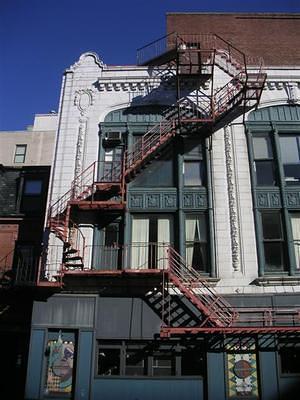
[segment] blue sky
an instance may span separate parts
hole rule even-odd
[[[136,59],[136,49],[164,34],[166,29],[166,12],[300,12],[300,2],[296,0],[271,1],[267,0],[237,1],[193,0],[69,0],[0,0],[0,130],[20,130],[31,124],[35,113],[46,113],[52,110],[57,110],[62,76],[63,71],[77,60],[82,52],[95,51],[106,64],[134,64]]]

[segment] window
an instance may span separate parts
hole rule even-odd
[[[280,143],[281,158],[283,166],[284,176],[286,185],[300,185],[300,135],[279,135]]]
[[[275,211],[273,212],[262,212],[261,215],[262,226],[263,236],[263,242],[265,262],[265,272],[282,272],[285,268],[285,253],[283,233],[282,224],[282,220],[280,212]]]
[[[207,240],[207,233],[206,214],[201,214],[199,215],[187,215],[185,223],[186,249],[186,261],[189,267],[203,271],[208,272]]]
[[[282,374],[300,374],[300,348],[296,347],[288,348],[284,347],[286,348],[281,348],[279,352],[281,369]]]
[[[42,208],[44,199],[43,192],[43,180],[39,179],[35,179],[25,178],[24,183],[22,199],[21,204],[21,212],[32,213],[40,213]]]
[[[14,163],[24,163],[25,161],[26,152],[27,146],[26,144],[19,144],[21,145],[16,145],[14,160]]]
[[[204,354],[200,352],[195,349],[191,349],[187,348],[188,349],[183,349],[181,352],[181,375],[185,376],[198,375],[204,375],[205,373],[205,361]]]
[[[184,166],[183,174],[184,178],[184,186],[205,186],[205,176],[206,172],[205,167],[205,163],[203,157],[203,149],[202,151],[203,146],[198,142],[190,141],[185,142]]]
[[[144,351],[143,346],[140,346],[128,344],[126,347],[125,371],[125,375],[130,376],[142,376],[147,375],[148,367],[148,358]]]
[[[129,376],[133,377],[137,376],[160,377],[199,375],[204,375],[205,371],[204,354],[197,349],[187,348],[183,349],[175,343],[169,344],[165,342],[151,341],[146,342],[138,341],[99,341],[98,352],[97,374],[103,377],[116,376]]]
[[[103,173],[102,178],[103,181],[112,182],[119,182],[120,180],[121,170],[122,152],[122,148],[120,147],[116,147],[112,148],[107,148],[105,149],[104,158]]]
[[[155,376],[170,376],[175,375],[175,354],[171,352],[168,352],[164,351],[166,352],[155,353],[153,357],[152,370],[152,375]]]
[[[25,179],[24,190],[24,195],[31,196],[40,195],[42,191],[42,185],[43,181],[41,180],[27,179],[26,181]]]
[[[166,251],[167,245],[171,243],[172,239],[171,235],[173,230],[172,227],[173,220],[171,215],[158,215],[155,214],[151,215],[134,215],[132,221],[132,236],[131,259],[131,268],[136,269],[143,269],[164,268],[166,256]]]
[[[103,376],[120,375],[120,348],[113,348],[99,347],[98,360],[98,374]]]
[[[272,186],[276,185],[275,170],[274,165],[273,152],[271,142],[269,135],[265,134],[256,134],[253,138],[253,145],[255,165],[256,175],[256,182],[258,186]]]

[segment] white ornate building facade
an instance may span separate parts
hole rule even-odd
[[[285,399],[299,387],[300,359],[299,339],[300,279],[300,65],[263,65],[259,58],[248,57],[230,42],[216,35],[177,29],[188,25],[183,14],[177,24],[169,18],[178,32],[140,50],[139,66],[107,66],[93,53],[85,53],[64,74],[60,100],[59,117],[45,237],[45,252],[42,260],[38,285],[48,289],[47,301],[36,301],[33,310],[31,345],[29,355],[26,398],[37,399],[46,397],[84,399],[150,399],[163,397],[169,399]]]

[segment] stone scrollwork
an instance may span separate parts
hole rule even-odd
[[[76,91],[74,100],[74,104],[78,109],[81,115],[83,116],[86,112],[90,106],[94,104],[94,94],[92,89],[83,89]]]
[[[240,271],[240,247],[238,215],[237,207],[236,190],[236,185],[234,173],[234,163],[233,154],[231,133],[229,127],[225,125],[224,132],[225,153],[226,167],[227,181],[227,185],[229,204],[230,231],[231,235],[232,258],[233,266],[233,271]]]

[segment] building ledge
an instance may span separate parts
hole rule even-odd
[[[287,286],[300,285],[300,276],[271,276],[269,277],[262,277],[255,279],[252,283],[253,285],[262,286]]]

